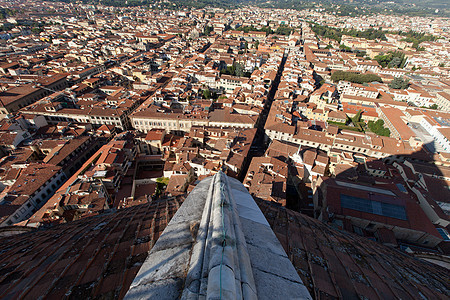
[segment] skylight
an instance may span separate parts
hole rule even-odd
[[[393,218],[404,220],[407,220],[406,211],[404,206],[397,205],[376,201],[374,201],[362,198],[341,194],[340,197],[341,207],[354,210],[383,216]]]

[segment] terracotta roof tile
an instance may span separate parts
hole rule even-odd
[[[339,231],[317,220],[285,208],[260,200],[256,200],[307,288],[315,299],[335,298],[348,299],[400,299],[418,299],[424,296],[430,299],[446,299],[450,291],[450,278],[447,269],[429,263],[412,257],[404,253],[350,233]]]
[[[23,297],[33,299],[48,296],[59,298],[67,297],[76,299],[93,298],[112,298],[123,297],[146,257],[148,252],[180,205],[181,198],[170,198],[166,200],[160,200],[126,209],[121,210],[113,214],[104,214],[65,224],[58,225],[42,230],[9,237],[0,238],[0,297],[13,298]]]

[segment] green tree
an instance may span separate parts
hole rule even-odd
[[[375,122],[373,121],[369,121],[368,124],[370,131],[381,136],[385,136],[389,137],[390,135],[390,131],[389,129],[384,127],[384,121],[381,119],[380,119]]]
[[[276,29],[275,34],[284,35],[289,35],[291,34],[293,30],[289,26],[283,25],[280,26]]]
[[[159,177],[161,178],[157,178],[156,181],[158,183],[164,184],[167,185],[169,181],[169,178],[165,177]]]
[[[406,62],[406,59],[405,54],[399,51],[389,51],[388,53],[384,54],[376,55],[375,60],[384,68],[388,67],[389,68],[403,68]]]
[[[420,43],[428,41],[435,41],[436,37],[431,35],[427,35],[427,34],[414,31],[410,30],[412,31],[404,32],[401,31],[396,33],[400,35],[405,36],[405,38],[401,40],[410,43],[412,43],[412,47],[420,51],[424,48],[423,47],[419,47]]]
[[[249,31],[265,32],[268,34],[272,34],[274,33],[272,29],[270,27],[266,26],[260,27],[262,28],[257,28],[253,26],[242,26],[235,29],[239,31],[243,31],[246,33],[251,32]]]
[[[241,77],[244,76],[244,69],[242,64],[240,63],[235,63],[235,76]]]
[[[203,89],[203,98],[206,99],[210,99],[211,97],[211,91],[209,89],[205,89],[204,91]]]
[[[34,27],[30,30],[35,34],[39,34],[44,31],[43,30],[43,29],[38,27]]]
[[[358,110],[358,111],[352,119],[351,119],[353,124],[355,125],[361,121],[362,111],[363,110]]]
[[[363,57],[367,56],[367,55],[366,51],[356,51],[356,56],[359,57]]]
[[[339,71],[335,71],[331,76],[331,80],[335,82],[338,82],[342,80],[360,84],[364,83],[375,82],[382,82],[382,78],[377,75],[373,74],[360,74],[352,72]]]
[[[390,88],[395,89],[407,89],[409,85],[409,80],[402,77],[395,77],[388,85]]]
[[[362,31],[354,29],[342,29],[316,24],[312,24],[311,27],[312,30],[316,35],[336,40],[336,41],[341,42],[342,35],[347,35],[355,37],[363,38],[373,40],[387,40],[385,33],[381,28],[376,29],[372,28]],[[342,6],[341,9],[342,11]]]
[[[351,51],[351,48],[343,44],[340,44],[339,47],[339,49],[349,51]]]
[[[169,182],[169,178],[165,177],[161,177],[156,179],[157,184],[156,191],[155,190],[156,197],[162,194],[162,193],[168,184]]]
[[[211,26],[206,26],[204,29],[204,34],[206,35],[210,35],[210,33],[215,29]]]
[[[400,65],[402,61],[400,57],[394,57],[388,64],[388,68],[398,68]]]

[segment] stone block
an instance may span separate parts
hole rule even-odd
[[[190,231],[190,224],[186,222],[187,223],[174,223],[170,222],[152,249],[152,251],[159,251],[170,248],[174,247],[178,247],[184,245],[192,244],[195,241]]]
[[[236,299],[236,291],[235,278],[233,270],[227,266],[223,265],[221,269],[220,265],[213,268],[208,275],[207,299]]]
[[[277,276],[282,277],[289,280],[303,284],[303,283],[291,262],[287,257],[278,255],[264,248],[259,247],[251,245],[247,245],[248,252],[250,257],[251,263],[253,269],[258,269],[265,272],[273,274]]]
[[[133,287],[129,290],[124,299],[130,300],[151,299],[155,299],[168,300],[177,299],[182,289],[182,285],[183,283],[181,279],[166,279],[149,284],[145,284]]]
[[[184,278],[189,265],[190,246],[183,246],[177,247],[155,252],[151,251],[138,273],[133,282],[131,288],[138,286],[165,279]]]
[[[258,298],[256,291],[255,291],[246,283],[242,283],[242,293],[243,299],[248,300],[257,300]]]
[[[256,210],[251,207],[246,206],[239,204],[237,204],[237,209],[239,216],[253,221],[259,223],[268,227],[271,227],[262,213],[259,209],[259,208]]]
[[[257,291],[258,299],[262,300],[283,299],[305,299],[309,300],[312,299],[306,287],[299,283],[284,279],[273,274],[264,272],[254,268],[254,274]]]
[[[222,247],[218,245],[216,245],[211,248],[208,265],[209,264],[208,270],[211,271],[211,269],[221,264],[226,265],[234,271],[235,270],[235,266],[237,262],[235,257],[237,253],[236,254],[236,249],[230,246]]]
[[[286,253],[279,242],[271,228],[261,224],[245,218],[240,218],[242,226],[242,230],[245,236],[245,239],[248,244],[267,249],[273,253],[276,254],[287,257]]]
[[[189,222],[193,220],[200,220],[202,216],[203,211],[208,193],[209,188],[211,179],[207,178],[198,184],[194,190],[189,195],[186,200],[174,216],[171,221],[171,223],[182,223]]]

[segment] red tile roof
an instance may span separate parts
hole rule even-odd
[[[180,205],[183,198],[170,198],[166,200],[160,200],[126,209],[121,210],[113,214],[104,214],[69,223],[59,225],[46,229],[9,237],[0,238],[0,298],[24,298],[35,299],[41,297],[48,297],[59,299],[66,297],[75,299],[98,298],[123,298],[148,253]]]
[[[419,299],[423,298],[434,299],[447,299],[450,291],[450,277],[447,269],[412,257],[404,253],[356,235],[339,231],[317,220],[285,208],[271,204],[265,201],[256,200],[305,285],[315,299],[329,299],[333,298],[348,299]]]

